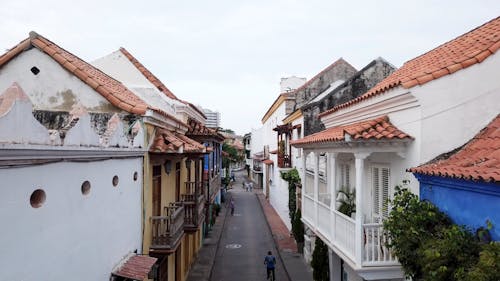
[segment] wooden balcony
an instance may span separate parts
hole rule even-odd
[[[152,236],[152,240],[150,248],[153,250],[160,250],[170,252],[175,251],[182,237],[185,213],[183,204],[179,202],[173,203],[164,208],[164,216],[151,216]]]
[[[203,185],[201,181],[197,182],[186,182],[186,193],[181,194],[181,200],[184,207],[184,230],[189,232],[196,231],[198,227],[203,221],[205,216],[204,213],[204,204]]]
[[[278,167],[281,168],[291,168],[291,159],[290,155],[282,153],[278,153],[277,157],[278,159]]]
[[[221,187],[220,181],[221,183],[220,177],[218,174],[217,176],[211,179],[209,185],[209,193],[210,193],[207,199],[209,202],[213,200],[219,191]]]

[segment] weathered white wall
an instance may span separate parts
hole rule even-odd
[[[297,89],[298,88],[304,84],[307,80],[308,79],[304,78],[293,76],[289,76],[291,77],[281,78],[280,85],[280,93],[282,93]]]
[[[287,182],[283,181],[280,176],[280,170],[277,165],[277,154],[269,154],[270,159],[274,161],[274,165],[271,166],[272,170],[269,175],[272,182],[269,188],[269,200],[271,204],[288,228],[291,229],[291,226],[288,211],[288,186]],[[282,120],[286,117],[285,106],[286,102],[283,102],[270,116],[263,125],[262,133],[263,135],[263,146],[269,145],[269,151],[277,150],[277,132],[272,130],[278,125],[282,125]],[[263,165],[264,177],[265,182],[267,172],[266,165]],[[266,184],[264,181],[264,194],[266,191]]]
[[[425,84],[421,87],[412,88],[412,92],[419,100],[422,110],[421,120],[422,134],[422,146],[420,163],[425,162],[432,159],[438,155],[456,148],[462,145],[471,139],[500,113],[500,81],[499,77],[500,61],[500,55],[498,52],[480,63]]]
[[[121,110],[111,105],[108,101],[82,81],[64,68],[47,55],[35,48],[33,48],[20,54],[0,69],[0,92],[2,92],[17,81],[33,104],[35,109],[44,110],[51,110],[70,111],[75,104],[80,104],[86,108],[89,112],[120,112]],[[35,65],[40,71],[36,76],[29,70]]]
[[[175,116],[175,110],[173,104],[173,100],[162,93],[130,62],[121,51],[116,51],[108,55],[92,62],[92,65],[119,81],[120,81],[143,100],[150,105],[160,108],[166,112]]]
[[[126,254],[135,250],[141,251],[141,208],[142,158],[113,160],[83,163],[66,162],[21,168],[0,169],[0,221],[2,225],[0,244],[0,266],[0,280],[22,280],[26,281],[51,280],[108,280],[112,269]],[[30,204],[30,196],[33,191],[40,188],[46,192],[46,202],[41,208],[32,208]],[[87,179],[91,184],[90,194],[82,196],[81,185]],[[120,179],[117,187],[112,186],[112,179],[116,174]],[[134,172],[138,173],[137,181],[132,180]]]

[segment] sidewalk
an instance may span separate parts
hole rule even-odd
[[[212,229],[209,232],[204,240],[195,262],[189,272],[186,281],[206,281],[210,280],[210,278],[215,260],[215,258],[223,228],[225,223],[228,210],[225,206],[227,204],[223,203],[221,205],[221,210]],[[226,193],[226,201],[231,198],[230,193]]]
[[[268,225],[272,233],[276,245],[279,250],[278,254],[282,261],[285,267],[285,269],[290,281],[306,281],[313,280],[312,275],[312,270],[305,262],[302,255],[297,252],[297,246],[294,238],[290,236],[290,232],[270,203],[265,199],[265,195],[263,194],[262,189],[254,189],[254,192],[258,198],[263,211],[267,220]]]

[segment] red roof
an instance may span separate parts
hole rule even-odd
[[[346,134],[350,135],[353,140],[363,140],[374,139],[378,140],[383,139],[413,139],[409,135],[401,131],[390,122],[388,116],[384,116],[378,118],[347,125],[333,127],[297,140],[291,141],[291,145],[297,145],[332,142],[341,141],[345,141],[345,136]]]
[[[364,94],[352,100],[334,107],[320,114],[319,117],[325,116],[342,108],[348,107],[361,101],[383,93],[392,88],[400,86],[406,89],[423,84],[468,67],[475,64],[480,63],[493,54],[500,48],[500,16],[481,26],[442,45],[426,53],[407,62],[399,69],[380,82]]]
[[[125,55],[125,56],[154,86],[163,93],[170,98],[177,100],[189,106],[199,113],[205,118],[206,117],[203,112],[198,109],[197,107],[190,103],[180,99],[173,94],[165,85],[144,66],[130,53],[126,49],[122,47],[120,48],[120,52]]]
[[[146,103],[130,91],[122,84],[76,56],[72,54],[45,38],[34,32],[30,32],[30,37],[24,40],[16,46],[0,57],[0,67],[16,56],[29,48],[34,47],[45,53],[78,78],[99,93],[113,105],[125,111],[136,114],[144,114],[148,107]]]
[[[146,256],[142,256],[136,255],[130,257],[123,265],[113,272],[113,275],[135,280],[144,280],[157,260],[157,258]]]
[[[492,182],[500,182],[500,115],[498,115],[490,124],[464,146],[457,151],[443,159],[438,158],[418,167],[409,169],[412,172],[419,174],[481,181]]]
[[[222,142],[226,138],[219,133],[215,130],[210,128],[208,128],[205,126],[200,122],[191,118],[189,118],[188,123],[189,128],[185,135],[193,136],[212,137]]]
[[[263,163],[268,165],[272,165],[275,163],[270,159],[266,159],[262,161]]]
[[[179,149],[182,148],[183,153],[205,153],[206,151],[205,146],[191,139],[184,135],[167,130],[163,129],[156,129],[155,137],[149,151],[153,153],[178,153]]]

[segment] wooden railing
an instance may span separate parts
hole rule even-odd
[[[177,203],[172,203],[168,206],[164,208],[164,216],[151,216],[152,233],[152,237],[151,248],[166,249],[175,249],[176,245],[181,237],[183,232],[184,216],[184,207],[182,203],[176,202]]]
[[[394,265],[398,264],[396,257],[392,255],[391,251],[386,247],[387,236],[384,232],[382,223],[370,223],[368,224],[363,224],[364,236],[364,241],[363,266],[375,266]]]
[[[204,196],[202,190],[202,181],[198,182],[186,182],[186,193],[181,194],[181,200],[184,207],[184,230],[192,230],[197,228],[199,224],[203,221],[204,217],[204,211],[203,213],[204,205]]]
[[[277,155],[278,161],[278,167],[281,168],[290,168],[291,166],[291,160],[290,155],[281,153],[278,153],[278,157]]]

